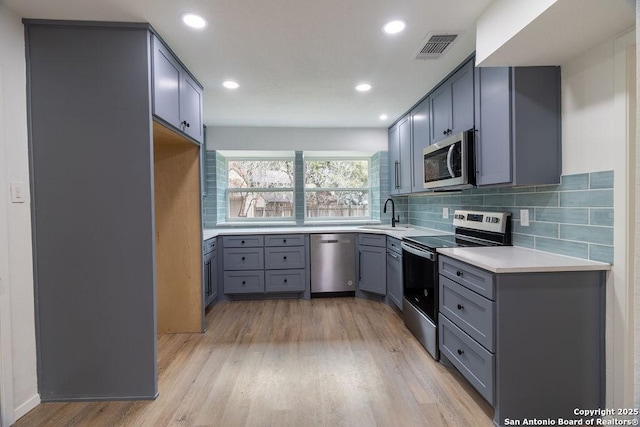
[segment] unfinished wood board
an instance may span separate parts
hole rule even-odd
[[[158,333],[203,332],[202,243],[199,161],[199,147],[182,138],[180,143],[169,143],[165,133],[161,131],[155,132],[161,126],[154,123],[155,228],[156,232],[156,284]],[[156,140],[155,135],[162,135]]]

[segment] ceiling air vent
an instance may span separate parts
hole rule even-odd
[[[463,32],[445,32],[440,31],[436,32],[430,32],[424,40],[421,48],[416,54],[415,59],[419,60],[438,59],[450,48],[462,33]]]

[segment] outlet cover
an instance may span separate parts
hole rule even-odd
[[[10,183],[11,203],[24,203],[26,195],[26,187],[24,182],[20,181],[11,181]]]
[[[521,226],[525,226],[525,227],[530,225],[529,220],[529,210],[527,209],[524,209],[520,210],[520,220]]]
[[[449,208],[445,207],[443,207],[442,216],[443,218],[448,219],[449,215]]]

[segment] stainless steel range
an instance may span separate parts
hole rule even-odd
[[[455,210],[453,224],[456,228],[453,235],[404,237],[401,245],[403,253],[403,288],[404,292],[403,311],[404,323],[435,359],[439,360],[437,323],[439,299],[438,288],[438,261],[437,248],[483,246],[511,245],[511,227],[510,212],[492,212]]]

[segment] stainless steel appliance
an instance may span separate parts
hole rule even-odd
[[[336,234],[314,234],[310,235],[311,294],[317,294],[355,293],[356,276],[355,261],[355,235],[351,233],[340,233]]]
[[[438,286],[438,261],[437,248],[465,246],[484,246],[511,245],[511,229],[510,212],[488,212],[456,210],[454,216],[455,233],[451,235],[405,237],[402,242],[403,288],[404,293],[403,308],[403,319],[408,328],[435,359],[439,359],[437,326],[439,297]]]
[[[423,151],[424,168],[423,173],[424,180],[423,185],[425,189],[458,189],[469,188],[475,185],[475,176],[474,147],[473,130],[458,133],[425,148]]]

